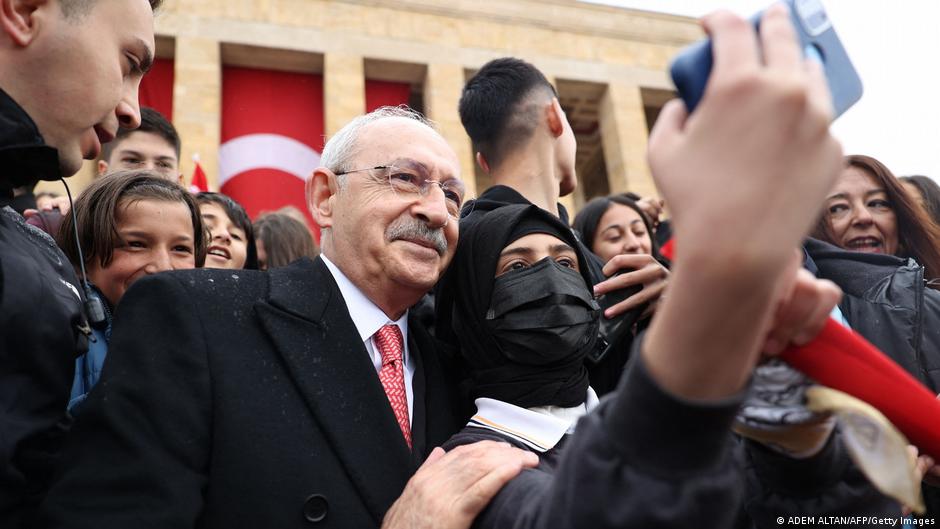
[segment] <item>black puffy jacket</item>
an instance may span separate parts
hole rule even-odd
[[[940,388],[940,292],[926,286],[923,267],[913,260],[893,256],[846,251],[823,242],[810,239],[805,244],[806,251],[818,269],[817,276],[835,282],[845,293],[840,308],[851,327],[886,354],[936,394]]]

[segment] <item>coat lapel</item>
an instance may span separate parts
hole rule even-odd
[[[337,456],[344,466],[378,525],[389,507],[400,494],[413,471],[410,454],[380,382],[333,277],[321,259],[314,261],[304,260],[291,266],[269,272],[269,298],[255,304],[255,311],[287,368],[293,381]]]

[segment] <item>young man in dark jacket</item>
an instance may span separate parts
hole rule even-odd
[[[14,188],[69,176],[80,170],[82,159],[95,159],[102,143],[111,140],[120,126],[134,128],[140,123],[136,89],[154,54],[153,10],[161,0],[84,1],[68,0],[31,1],[3,0],[0,12],[0,196],[11,197]],[[85,350],[90,329],[82,308],[81,284],[68,261],[49,236],[28,225],[11,208],[0,209],[0,411],[0,527],[15,528],[27,524],[46,484],[66,424],[65,409],[73,376],[75,357]]]

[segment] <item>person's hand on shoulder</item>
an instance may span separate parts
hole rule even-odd
[[[523,470],[538,465],[538,458],[534,453],[514,448],[508,444],[488,441],[460,446],[446,453],[439,447],[434,449],[426,461],[409,481],[402,494],[391,507],[383,520],[382,529],[468,529],[476,517],[503,486]]]

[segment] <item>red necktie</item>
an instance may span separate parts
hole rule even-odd
[[[382,358],[382,366],[378,375],[391,405],[407,445],[411,448],[412,441],[407,399],[405,387],[403,363],[403,340],[401,332],[397,325],[385,325],[377,331],[374,337]]]

